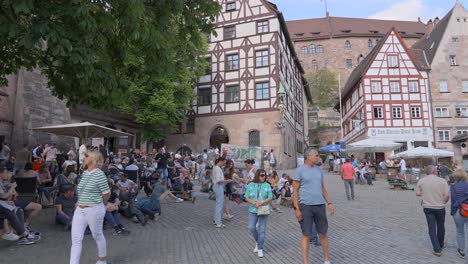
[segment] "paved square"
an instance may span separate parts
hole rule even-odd
[[[264,259],[258,259],[253,252],[254,243],[247,229],[247,204],[231,204],[232,212],[235,216],[225,229],[215,229],[212,224],[214,202],[208,199],[206,194],[201,194],[196,203],[185,202],[180,204],[169,202],[162,204],[163,213],[159,222],[151,222],[145,227],[125,221],[132,233],[126,237],[114,236],[109,228],[105,232],[108,243],[108,259],[110,264],[137,263],[188,263],[192,264],[225,263],[301,263],[300,246],[300,231],[292,209],[283,209],[282,214],[275,213],[270,216],[267,229]],[[326,174],[326,183],[332,200],[336,208],[336,214],[329,218],[331,260],[333,264],[439,264],[463,263],[456,253],[456,240],[453,219],[447,214],[446,222],[446,235],[447,247],[440,258],[433,256],[424,216],[419,200],[413,191],[390,190],[384,179],[379,179],[374,186],[356,186],[356,201],[347,202],[344,187],[338,175]],[[70,232],[63,232],[62,228],[53,224],[54,210],[48,209],[43,211],[39,221],[33,225],[43,232],[43,238],[37,245],[21,246],[1,240],[0,245],[0,263],[68,263],[70,245]],[[98,253],[92,236],[86,236],[83,244],[82,263],[95,263]],[[321,249],[311,246],[311,263],[323,263]]]

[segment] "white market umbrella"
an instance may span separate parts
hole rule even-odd
[[[111,137],[132,136],[132,134],[127,133],[117,130],[113,129],[103,126],[88,122],[83,122],[81,123],[75,123],[43,127],[33,128],[33,130],[37,130],[58,135],[76,137],[87,140],[88,138],[103,137]]]
[[[412,158],[432,158],[437,157],[435,158],[446,157],[452,157],[454,156],[454,152],[439,149],[424,147],[418,147],[411,150],[406,151],[396,154],[395,157]]]
[[[375,139],[367,139],[363,140],[348,144],[346,148],[349,152],[382,152],[391,151],[399,148],[403,145],[400,143],[393,142],[391,141],[387,141]]]

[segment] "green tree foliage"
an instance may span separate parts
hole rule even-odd
[[[173,127],[183,119],[193,97],[193,87],[196,79],[201,73],[205,63],[199,57],[206,52],[206,44],[205,35],[213,32],[215,20],[220,11],[220,6],[216,0],[31,0],[0,0],[0,85],[6,85],[6,75],[16,73],[22,66],[28,69],[39,68],[48,78],[50,87],[54,95],[62,99],[66,99],[69,105],[85,104],[99,110],[120,110],[134,115],[143,128],[144,136],[150,140],[160,139],[163,126]]]
[[[336,104],[337,100],[338,88],[338,82],[337,77],[335,73],[327,69],[321,69],[314,73],[309,73],[306,77],[309,84],[314,104],[324,108],[328,107],[332,107]]]

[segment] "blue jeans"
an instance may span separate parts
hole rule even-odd
[[[167,179],[168,177],[168,169],[166,168],[162,168],[157,170],[160,172],[160,178],[163,179]]]
[[[219,225],[222,224],[222,220],[221,220],[224,204],[224,186],[221,184],[214,184],[213,189],[214,193],[215,191],[216,199],[216,203],[214,217],[215,224]]]
[[[468,218],[464,217],[460,215],[459,210],[457,210],[455,214],[454,216],[453,214],[454,221],[456,225],[456,231],[458,248],[465,251],[465,255],[468,251]],[[467,260],[468,261],[467,257],[466,256]]]
[[[446,212],[445,208],[441,209],[424,208],[424,213],[425,213],[428,226],[428,232],[430,237],[434,252],[441,252],[444,245],[445,229],[444,225]]]
[[[73,213],[69,214],[66,215],[70,218],[68,219],[62,215],[56,215],[56,216],[55,220],[57,224],[66,225],[68,225],[71,221],[73,218]]]
[[[263,215],[259,216],[255,213],[253,213],[249,212],[249,217],[248,228],[257,244],[258,250],[263,250],[265,238],[266,228],[268,217],[268,215]],[[258,227],[257,229],[257,225],[258,223]]]
[[[320,242],[319,241],[318,235],[317,228],[315,224],[315,222],[312,226],[312,233],[311,240],[316,243]]]
[[[108,224],[112,226],[113,227],[117,227],[115,226],[121,225],[120,216],[120,215],[118,212],[118,210],[114,210],[116,211],[108,212],[106,211],[105,215],[104,217]]]

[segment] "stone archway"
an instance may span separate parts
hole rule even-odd
[[[224,127],[220,126],[216,126],[211,133],[210,138],[210,147],[214,147],[220,149],[221,149],[221,144],[228,144],[229,142],[229,135],[227,131]]]

